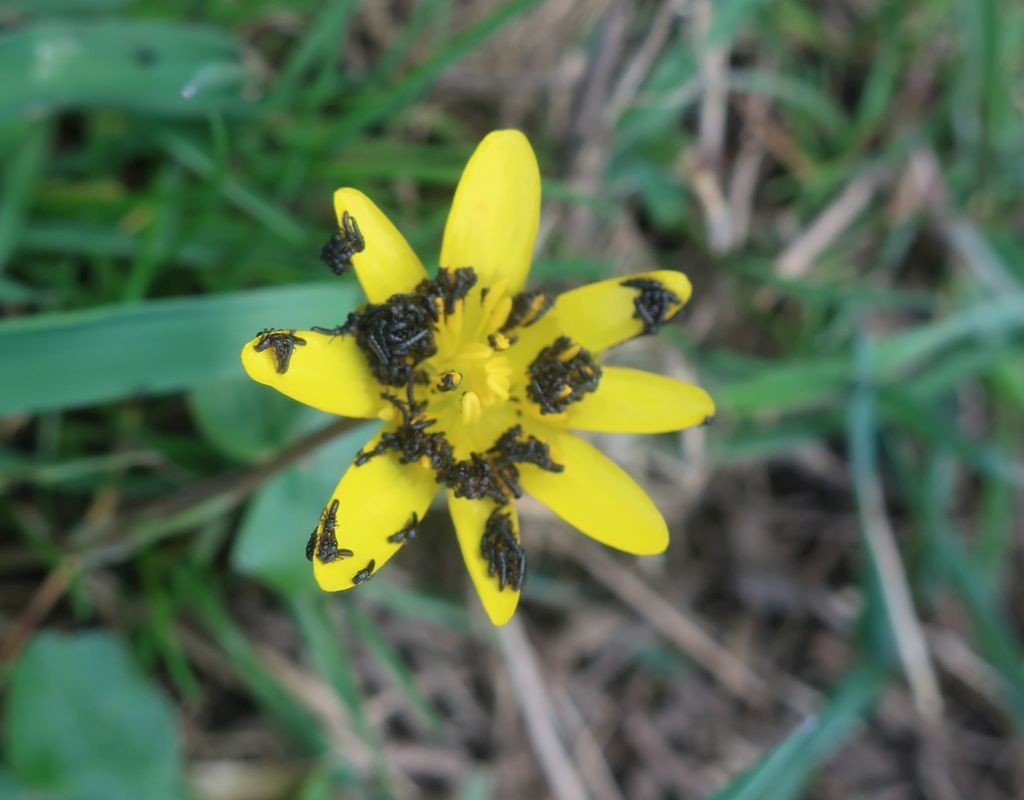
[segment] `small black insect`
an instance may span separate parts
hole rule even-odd
[[[508,586],[516,590],[521,590],[525,583],[527,562],[526,553],[517,540],[510,515],[499,509],[495,509],[488,518],[480,544],[480,554],[488,562],[488,575],[498,578],[499,591]]]
[[[451,488],[455,497],[476,500],[488,497],[501,505],[506,505],[509,501],[505,486],[490,460],[477,453],[470,453],[470,458],[452,461],[439,470],[436,477],[437,483],[442,483]]]
[[[375,565],[375,561],[371,559],[365,567],[354,575],[353,580],[353,585],[358,585],[370,579],[374,573]]]
[[[449,370],[441,374],[437,386],[438,390],[442,392],[449,392],[454,390],[461,384],[462,378],[462,374],[455,370]]]
[[[318,537],[320,526],[320,522],[318,521],[311,534],[307,542],[305,552],[307,560],[312,561],[315,553],[318,541]]]
[[[353,333],[357,320],[357,312],[352,312],[348,314],[345,322],[332,328],[327,328],[319,326],[312,326],[311,331],[330,336],[349,335]]]
[[[340,231],[334,233],[321,250],[320,258],[331,270],[334,274],[339,276],[343,275],[352,268],[352,256],[365,250],[365,241],[355,219],[346,210],[342,216]]]
[[[504,334],[515,328],[530,326],[543,317],[550,309],[554,302],[554,297],[547,293],[539,291],[521,292],[513,297],[511,310],[507,319],[501,329]]]
[[[339,548],[336,533],[336,516],[339,502],[336,498],[322,515],[321,520],[322,528],[315,554],[318,560],[325,564],[354,555],[353,551],[343,548]]]
[[[374,457],[390,450],[400,453],[399,461],[404,464],[417,462],[425,457],[432,468],[441,472],[450,462],[452,455],[451,445],[442,433],[425,431],[437,421],[424,417],[425,403],[415,401],[413,392],[414,386],[411,380],[406,386],[406,400],[385,392],[381,395],[399,410],[402,419],[395,430],[383,432],[372,450],[360,450],[356,455],[354,462],[359,467]]]
[[[601,374],[601,370],[588,351],[572,343],[569,338],[561,336],[549,346],[542,349],[529,367],[530,383],[527,388],[528,396],[541,407],[541,414],[560,413],[571,403],[582,399],[584,395],[597,389]]]
[[[403,386],[416,377],[415,366],[436,352],[434,336],[435,310],[431,299],[417,294],[395,294],[382,304],[368,304],[358,311],[351,314],[345,324],[331,333],[354,333],[357,344],[363,352],[374,375],[384,384],[397,387]]]
[[[518,464],[532,464],[546,471],[557,473],[564,471],[564,465],[555,463],[551,457],[549,446],[532,435],[524,435],[520,425],[515,425],[504,432],[488,451],[495,475],[514,497],[519,498],[523,493],[519,480]]]
[[[157,52],[150,48],[146,47],[139,47],[132,52],[135,60],[139,65],[148,67],[154,64],[158,59]]]
[[[634,318],[640,320],[643,325],[642,335],[651,335],[657,333],[661,326],[674,316],[673,307],[679,308],[682,304],[682,300],[657,280],[641,278],[636,278],[623,281],[620,285],[624,287],[638,290],[634,300]]]
[[[417,287],[417,293],[427,298],[440,300],[440,304],[445,314],[449,315],[454,312],[456,302],[465,297],[477,282],[477,276],[473,267],[462,267],[452,270],[442,267],[435,278],[422,281]]]
[[[257,353],[272,347],[276,361],[276,370],[280,375],[287,372],[295,346],[305,346],[307,341],[295,335],[295,329],[286,331],[270,329],[264,329],[257,334],[259,340],[253,345]]]
[[[402,544],[415,538],[417,533],[419,520],[417,515],[414,511],[410,518],[401,529],[387,537],[388,542],[396,544]]]
[[[704,418],[705,419],[701,422],[699,427],[705,428],[710,426],[715,420],[714,415],[709,415]]]

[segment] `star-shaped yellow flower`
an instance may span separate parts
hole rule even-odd
[[[651,333],[677,313],[692,293],[688,279],[680,272],[661,270],[597,282],[556,296],[524,290],[539,222],[541,187],[537,162],[528,140],[517,130],[491,132],[479,145],[462,174],[447,222],[437,276],[431,279],[407,242],[377,206],[356,189],[342,188],[333,196],[340,227],[321,255],[338,274],[353,266],[369,302],[336,328],[264,331],[242,348],[242,363],[250,376],[294,399],[335,415],[386,420],[384,428],[358,455],[332,493],[306,546],[318,584],[326,591],[345,590],[366,580],[412,539],[439,486],[443,484],[463,557],[488,616],[496,626],[507,622],[515,610],[526,574],[526,554],[521,546],[515,500],[526,491],[584,534],[625,552],[641,555],[661,553],[669,543],[666,522],[649,497],[624,471],[571,430],[640,433],[672,432],[707,421],[714,413],[714,403],[703,389],[656,374],[600,364],[603,351],[634,336]]]

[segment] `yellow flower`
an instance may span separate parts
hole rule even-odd
[[[331,495],[306,546],[316,580],[327,591],[345,590],[371,577],[413,537],[440,484],[444,486],[463,558],[489,618],[496,626],[508,622],[516,607],[527,569],[514,502],[525,490],[582,533],[625,552],[641,555],[661,553],[669,543],[666,522],[649,497],[624,471],[571,430],[657,434],[697,425],[714,415],[714,403],[703,389],[659,375],[599,363],[603,351],[627,339],[652,332],[677,313],[692,293],[688,279],[680,272],[661,270],[597,282],[556,296],[524,290],[539,222],[541,184],[535,155],[523,134],[509,130],[490,133],[479,145],[461,176],[445,229],[438,274],[432,280],[407,242],[377,206],[356,189],[342,188],[333,196],[340,227],[321,255],[339,275],[353,266],[369,302],[334,329],[264,331],[242,348],[242,362],[250,377],[319,410],[348,417],[385,419],[383,430],[362,449]]]

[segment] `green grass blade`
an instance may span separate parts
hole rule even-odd
[[[186,137],[166,129],[157,134],[158,141],[173,158],[192,172],[209,181],[222,193],[227,200],[289,244],[300,245],[306,241],[305,229],[283,210],[232,176],[221,175],[216,161],[205,153],[200,147]]]
[[[354,0],[330,0],[319,17],[310,25],[305,35],[281,69],[267,102],[270,107],[283,106],[292,101],[295,95],[301,91],[304,77],[319,62],[324,68],[332,66],[338,57],[339,43],[343,41],[347,23],[357,4]]]
[[[315,324],[335,324],[355,304],[358,290],[352,282],[329,284],[309,284],[208,296],[157,300],[130,306],[117,306],[20,318],[0,323],[0,362],[3,366],[4,388],[0,395],[0,414],[78,407],[125,397],[182,390],[242,374],[239,356],[242,345],[263,327],[304,327]]]
[[[872,708],[886,682],[885,672],[872,663],[862,663],[853,667],[844,679],[837,685],[830,698],[820,712],[806,718],[787,738],[777,745],[752,768],[708,800],[787,800],[800,797],[806,784],[823,762],[853,734],[864,717]]]
[[[329,750],[329,743],[317,719],[296,701],[266,668],[247,638],[231,617],[220,596],[211,588],[212,576],[194,575],[188,579],[185,593],[198,616],[235,669],[238,677],[247,687],[257,702],[282,725],[294,741],[311,754],[323,755]]]
[[[504,4],[478,23],[439,49],[424,63],[413,70],[389,90],[369,89],[354,97],[352,110],[339,125],[332,135],[332,141],[336,147],[342,147],[365,128],[390,116],[413,101],[427,89],[432,81],[445,69],[466,55],[505,26],[510,21],[538,4],[540,0],[513,0]]]
[[[6,77],[0,86],[0,121],[44,113],[68,107],[113,106],[143,114],[199,116],[213,109],[230,110],[244,107],[240,88],[251,78],[248,68],[243,66],[238,45],[230,35],[218,29],[153,21],[104,20],[83,22],[42,21],[0,36],[0,73]]]
[[[435,734],[440,734],[444,727],[441,718],[430,702],[415,684],[411,672],[396,651],[390,646],[372,620],[361,611],[358,606],[352,605],[348,610],[353,629],[359,635],[380,664],[385,668],[417,714],[428,724]]]
[[[44,159],[50,144],[49,127],[43,124],[34,124],[26,127],[12,153],[4,156],[8,160],[0,187],[0,273],[17,245],[25,215],[24,211],[42,175]]]

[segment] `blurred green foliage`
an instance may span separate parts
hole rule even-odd
[[[164,800],[183,797],[184,788],[181,757],[171,705],[140,673],[123,644],[113,634],[98,632],[74,634],[41,633],[23,652],[10,678],[5,702],[4,725],[7,766],[15,782],[27,796],[44,796],[62,800],[131,800],[142,797]]]

